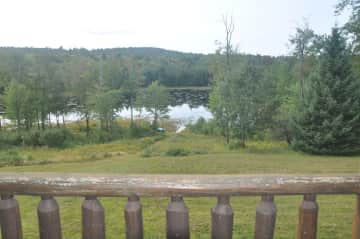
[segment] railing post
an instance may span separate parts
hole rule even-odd
[[[42,196],[40,202],[38,206],[38,213],[39,225],[40,239],[60,239],[62,238],[61,231],[61,227],[59,211],[59,207],[55,199],[51,196]]]
[[[126,224],[126,239],[142,239],[143,237],[143,229],[142,212],[142,208],[141,204],[137,195],[133,195],[128,198],[128,200],[124,212]]]
[[[309,195],[304,195],[304,199],[299,208],[299,218],[298,233],[297,238],[300,239],[316,239],[317,229],[318,207],[318,205],[316,201],[316,195],[314,194],[307,194]]]
[[[85,197],[85,199],[82,205],[82,238],[85,239],[105,239],[105,222],[104,209],[96,197]]]
[[[230,204],[230,197],[228,196],[219,196],[218,199],[218,204],[211,211],[212,220],[211,237],[213,239],[231,239],[232,237],[233,223],[233,210]]]
[[[166,211],[167,227],[167,239],[189,239],[190,237],[189,226],[189,220],[188,211],[186,206],[183,200],[182,196],[172,196],[171,201],[168,206]]]
[[[2,239],[22,239],[22,234],[21,221],[19,207],[18,203],[14,197],[13,195],[1,195],[0,206],[0,218]]]
[[[360,194],[358,194],[356,198],[355,214],[354,217],[352,231],[353,235],[352,236],[353,239],[360,239]]]
[[[256,209],[256,214],[255,235],[255,239],[272,239],[274,235],[274,231],[276,219],[276,207],[274,201],[274,196],[272,195],[263,195],[261,201],[258,205]]]

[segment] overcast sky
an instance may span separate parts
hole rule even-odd
[[[282,55],[289,53],[287,42],[295,27],[301,24],[304,17],[308,20],[311,27],[318,33],[328,33],[336,22],[340,25],[346,21],[346,14],[339,17],[334,16],[334,6],[338,0],[104,0],[98,1],[82,0],[0,0],[0,46],[34,47],[71,48],[77,48],[84,47],[89,49],[98,48],[131,47],[156,47],[187,52],[202,53],[212,53],[216,50],[215,40],[224,40],[224,29],[221,19],[223,14],[232,15],[236,26],[233,39],[241,52],[257,54]]]

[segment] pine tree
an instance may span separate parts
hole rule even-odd
[[[306,152],[317,154],[346,155],[355,154],[360,152],[360,86],[359,81],[352,71],[351,58],[345,39],[337,28],[333,28],[331,36],[327,37],[325,42],[323,51],[320,57],[320,64],[318,72],[312,76],[312,87],[310,91],[308,99],[301,107],[301,112],[298,117],[294,120],[294,130],[295,134],[291,145],[296,149]]]

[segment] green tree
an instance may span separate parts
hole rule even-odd
[[[166,117],[169,110],[168,108],[169,94],[167,90],[164,86],[162,86],[156,81],[142,91],[138,97],[138,105],[144,107],[151,115],[153,119],[152,122],[153,129],[158,127],[158,121],[162,118]]]
[[[9,86],[5,91],[5,93],[3,97],[6,110],[6,116],[10,119],[15,120],[18,129],[20,129],[22,125],[22,121],[23,121],[25,117],[24,110],[25,112],[26,98],[27,92],[26,88],[23,84],[17,83],[14,81],[12,81]]]
[[[116,108],[118,104],[119,96],[120,94],[118,90],[110,90],[106,91],[102,90],[99,90],[98,92],[94,94],[92,99],[93,103],[93,109],[96,114],[96,115],[100,121],[100,128],[111,133],[115,122],[115,118]]]
[[[231,16],[230,21],[227,16],[223,16],[223,22],[225,29],[225,44],[223,45],[218,41],[219,46],[217,50],[216,55],[214,59],[215,62],[212,67],[214,79],[213,90],[210,96],[210,109],[214,115],[216,121],[225,134],[226,143],[229,144],[230,142],[230,134],[232,122],[234,116],[233,114],[235,110],[232,101],[230,92],[231,88],[232,64],[233,64],[232,59],[235,51],[231,41],[235,26]]]
[[[232,120],[234,116],[234,112],[235,110],[231,96],[231,89],[229,85],[229,81],[217,81],[213,87],[212,91],[210,95],[210,109],[218,126],[221,128],[225,136],[226,143],[229,144],[230,142],[230,133]]]
[[[306,22],[305,22],[304,26],[298,27],[296,28],[296,32],[294,36],[291,36],[289,41],[293,47],[293,55],[297,58],[299,62],[299,66],[297,71],[300,85],[300,96],[303,101],[304,99],[305,84],[306,72],[306,68],[309,68],[307,64],[306,58],[313,53],[314,41],[316,39],[313,30],[311,30]]]
[[[339,2],[336,7],[335,9],[335,13],[337,14],[341,14],[347,7],[350,7],[351,11],[350,17],[348,21],[344,26],[345,31],[349,34],[351,35],[351,39],[353,44],[353,50],[357,53],[359,52],[360,48],[360,0],[339,0]]]
[[[91,111],[93,108],[93,102],[92,97],[95,91],[95,86],[99,78],[98,76],[98,72],[95,61],[85,58],[75,57],[66,64],[66,71],[68,74],[67,81],[67,89],[71,97],[75,99],[76,105],[76,109],[82,116],[85,120],[86,124],[86,132],[88,136],[90,129]]]
[[[292,144],[294,148],[307,152],[317,154],[335,154],[344,155],[358,153],[360,150],[360,86],[352,71],[351,58],[346,44],[346,40],[341,34],[338,28],[334,28],[331,35],[326,40],[321,58],[319,70],[312,78],[312,89],[308,98],[309,100],[300,106],[301,114],[295,119],[294,126],[295,135]]]
[[[130,113],[131,127],[135,126],[134,125],[134,121],[133,110],[135,106],[136,100],[140,86],[144,79],[143,73],[140,65],[136,63],[134,59],[130,59],[124,62],[126,67],[126,72],[124,81],[122,83],[121,87],[122,97],[124,100],[124,106],[130,109]]]

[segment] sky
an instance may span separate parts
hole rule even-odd
[[[328,33],[335,24],[342,25],[347,19],[348,13],[338,16],[334,16],[334,7],[339,0],[102,0],[95,1],[89,0],[0,0],[0,46],[30,47],[73,48],[86,48],[90,49],[101,48],[130,47],[156,47],[185,52],[202,53],[214,53],[217,47],[215,41],[223,42],[225,31],[222,19],[224,15],[233,16],[235,27],[233,35],[233,42],[242,53],[269,55],[285,55],[289,53],[288,39],[294,32],[296,27],[302,25],[304,17],[315,32],[320,34]]]

